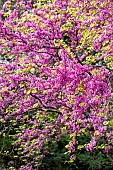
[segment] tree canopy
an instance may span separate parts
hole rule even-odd
[[[9,148],[1,148],[2,155],[12,155],[21,162],[23,166],[18,168],[21,170],[30,169],[39,166],[40,161],[49,151],[49,142],[56,143],[65,136],[67,140],[66,152],[70,157],[70,162],[76,161],[76,151],[103,152],[110,161],[112,167],[113,156],[111,152],[113,148],[113,64],[113,4],[112,0],[94,0],[90,1],[86,0],[62,0],[40,1],[36,2],[20,0],[16,2],[12,0],[5,3],[0,13],[0,112],[1,134],[3,141],[8,138],[12,141],[11,146],[14,153],[10,153]],[[86,139],[81,142],[81,137]]]

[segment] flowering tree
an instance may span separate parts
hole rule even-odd
[[[0,111],[1,135],[4,139],[8,137],[13,140],[12,146],[15,152],[14,157],[24,164],[20,169],[31,169],[35,166],[38,167],[39,162],[48,152],[48,144],[50,141],[54,143],[60,140],[63,136],[67,136],[68,144],[65,146],[70,157],[71,162],[76,159],[75,150],[86,150],[89,152],[101,150],[109,159],[112,163],[112,157],[109,153],[113,148],[113,117],[112,113],[113,95],[112,91],[113,67],[113,32],[112,28],[113,24],[113,12],[112,8],[113,4],[112,0],[101,0],[98,4],[97,0],[90,1],[66,0],[38,1],[36,4],[31,1],[24,1],[22,0],[15,3],[12,1],[7,1],[0,12],[0,58]],[[88,141],[78,142],[81,136],[86,137]],[[9,150],[5,153],[2,147],[2,154],[10,155]]]

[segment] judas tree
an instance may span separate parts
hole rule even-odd
[[[113,95],[112,91],[113,67],[113,21],[113,12],[112,8],[113,4],[112,0],[100,0],[99,2],[96,0],[90,1],[68,0],[38,1],[36,4],[31,1],[24,1],[22,0],[15,3],[12,1],[7,1],[0,12],[0,63],[0,110],[1,136],[3,139],[3,144],[6,138],[12,139],[11,147],[13,148],[13,157],[19,160],[23,166],[19,169],[31,169],[39,166],[40,159],[49,153],[49,142],[55,143],[65,136],[67,137],[66,152],[70,157],[70,162],[76,160],[76,156],[75,152],[80,150],[90,152],[94,151],[96,152],[100,151],[104,153],[112,163],[112,155],[109,154],[113,149],[113,117],[112,109]],[[4,145],[1,149],[1,155],[6,155],[11,156],[10,149],[4,150]],[[86,137],[87,141],[80,142],[81,136]]]

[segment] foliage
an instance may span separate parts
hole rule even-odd
[[[113,4],[112,0],[101,0],[98,4],[97,0],[90,1],[68,0],[64,0],[38,1],[38,2],[19,0],[21,1],[7,1],[0,12],[0,102],[0,118],[1,142],[5,144],[1,150],[2,155],[6,151],[10,157],[9,149],[12,149],[14,158],[19,162],[17,169],[22,170],[36,168],[40,166],[40,162],[47,158],[54,159],[59,162],[59,157],[63,160],[67,159],[67,162],[71,164],[77,168],[77,161],[83,163],[91,169],[96,169],[105,167],[106,169],[112,167],[113,158],[112,154],[113,146],[113,114],[112,110],[113,102],[113,55],[112,40],[113,12],[112,8]],[[61,154],[59,151],[63,138],[64,141]],[[6,146],[6,139],[8,139],[8,146]],[[49,151],[50,156],[46,156]],[[55,152],[58,147],[58,153]],[[90,156],[91,162],[88,161]]]

